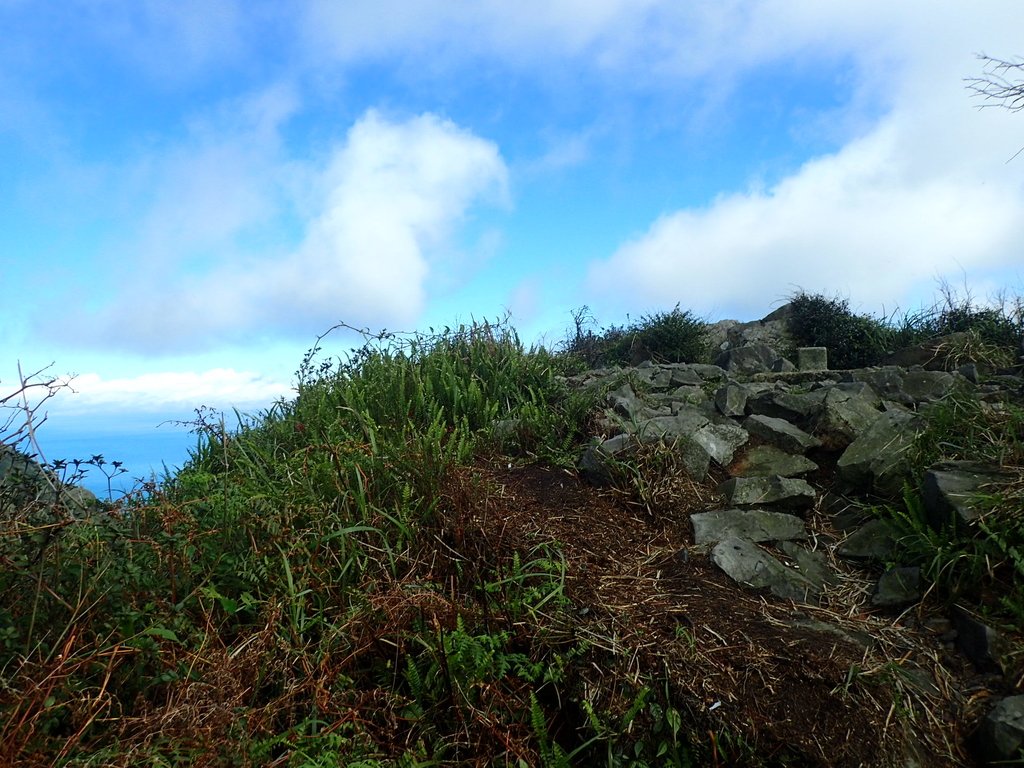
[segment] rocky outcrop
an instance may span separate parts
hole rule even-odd
[[[65,484],[31,457],[6,444],[0,444],[0,519],[9,519],[14,515],[26,516],[36,523],[47,521],[55,517],[59,519],[81,517],[96,509],[98,505],[95,495],[81,487]]]
[[[784,336],[784,313],[755,323],[720,323],[713,327],[718,364],[643,364],[635,368],[592,371],[574,379],[575,385],[608,388],[600,435],[581,457],[580,470],[597,483],[612,479],[617,464],[642,445],[656,444],[676,453],[694,481],[720,477],[715,501],[690,516],[696,549],[736,582],[782,600],[814,604],[849,571],[876,581],[868,601],[873,610],[898,614],[919,601],[926,589],[919,567],[892,562],[898,551],[894,527],[864,511],[879,498],[899,498],[905,483],[923,481],[925,515],[932,526],[969,525],[977,518],[976,496],[1008,479],[998,467],[962,462],[931,467],[923,478],[908,477],[908,458],[927,408],[956,392],[994,401],[1024,386],[1021,376],[990,378],[983,385],[967,366],[953,372],[936,368],[933,348],[893,359],[916,360],[926,354],[928,367],[883,366],[847,371],[828,371],[825,350],[814,350],[800,370],[780,353],[791,348]],[[998,671],[999,634],[959,608],[950,615],[950,638],[981,674]],[[1021,703],[1012,697],[995,709],[979,733],[981,753],[1005,756],[1020,743]],[[808,534],[811,516],[830,531],[824,538]]]

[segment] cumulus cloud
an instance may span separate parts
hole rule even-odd
[[[969,73],[980,29],[993,30],[990,23],[977,25],[948,9],[911,18],[912,9],[893,9],[870,3],[857,9],[857,19],[829,4],[802,4],[790,25],[761,43],[762,55],[776,55],[787,47],[796,52],[803,41],[831,39],[838,47],[835,54],[854,58],[859,90],[886,109],[840,149],[806,162],[796,172],[765,188],[752,178],[749,191],[721,194],[705,206],[678,210],[659,217],[647,230],[590,267],[587,284],[592,295],[619,306],[683,304],[702,312],[728,311],[740,316],[757,317],[798,288],[843,293],[873,311],[918,303],[934,294],[935,279],[946,277],[975,286],[992,285],[994,273],[1012,277],[1024,225],[1019,214],[1024,198],[1019,170],[1005,165],[1020,139],[1007,115],[973,110],[960,79]],[[779,12],[778,3],[766,3],[761,13]],[[921,34],[921,19],[931,34]]]
[[[222,125],[213,139],[165,155],[149,211],[131,248],[146,256],[135,265],[123,299],[80,321],[110,345],[151,351],[196,350],[231,339],[315,333],[341,320],[358,325],[391,326],[414,322],[425,306],[427,282],[459,225],[478,202],[504,203],[507,198],[507,169],[496,145],[432,113],[395,121],[372,109],[362,115],[319,166],[290,160],[276,143],[276,127],[291,110],[287,93],[272,93],[248,105],[250,128],[228,143]],[[279,238],[285,207],[298,212],[289,227],[300,232],[294,242],[262,244],[263,236]]]
[[[351,129],[343,146],[336,151],[323,179],[328,191],[321,211],[311,223],[304,241],[295,253],[271,270],[271,279],[251,288],[254,299],[263,298],[281,320],[291,316],[321,324],[344,314],[361,322],[412,323],[425,307],[425,285],[433,257],[477,200],[503,201],[506,195],[507,170],[496,145],[430,113],[402,122],[391,121],[371,109]]]

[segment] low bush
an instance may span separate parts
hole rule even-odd
[[[879,317],[851,312],[848,300],[800,291],[790,298],[789,330],[794,346],[828,346],[830,366],[837,369],[855,368],[883,364],[889,355],[902,348],[932,341],[938,342],[937,350],[951,369],[965,362],[975,362],[990,370],[1009,368],[1019,365],[1024,346],[1024,300],[1000,298],[988,306],[978,305],[969,294],[960,295],[946,285],[942,285],[940,300],[929,307],[897,316]]]
[[[578,360],[585,367],[612,366],[616,365],[629,366],[647,360],[663,363],[683,363],[704,362],[708,353],[708,329],[706,323],[687,310],[681,310],[678,304],[670,311],[654,313],[626,326],[611,326],[597,334],[588,327],[594,322],[586,306],[574,313],[575,333],[563,343],[563,352],[570,359]]]

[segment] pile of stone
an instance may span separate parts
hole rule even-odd
[[[600,434],[580,458],[581,473],[598,483],[609,482],[618,466],[643,444],[657,442],[677,452],[692,479],[705,480],[714,464],[727,478],[718,488],[724,504],[691,514],[695,546],[708,552],[712,561],[734,580],[786,600],[813,602],[840,579],[827,554],[878,574],[872,602],[878,610],[902,610],[919,600],[924,586],[917,566],[890,566],[896,550],[892,527],[866,513],[870,500],[898,497],[906,479],[907,455],[928,406],[959,390],[994,402],[1023,387],[1024,379],[1009,374],[982,384],[976,368],[970,364],[950,372],[939,365],[887,366],[845,371],[827,370],[827,349],[798,349],[793,362],[779,352],[787,346],[784,308],[764,320],[743,324],[726,321],[711,328],[718,354],[715,364],[658,364],[648,361],[630,368],[593,370],[574,378],[576,386],[608,388]],[[1008,478],[1000,467],[964,462],[933,466],[923,479],[925,514],[934,527],[968,524],[979,514],[973,499],[979,489]],[[982,671],[997,670],[999,635],[964,608],[954,609],[948,634]],[[1024,697],[1009,697],[997,705],[979,733],[999,732],[1002,747],[987,739],[979,751],[991,759],[1006,759],[1024,742]],[[829,534],[808,531],[807,519],[811,511],[828,519]]]

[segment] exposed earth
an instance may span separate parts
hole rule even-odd
[[[556,542],[565,557],[567,594],[577,608],[574,633],[598,648],[631,649],[629,666],[591,666],[592,686],[620,694],[625,708],[641,671],[662,678],[689,707],[689,715],[707,723],[708,737],[723,728],[742,735],[767,759],[775,752],[799,753],[808,765],[948,765],[951,754],[962,764],[972,764],[964,745],[993,683],[942,640],[949,623],[925,601],[896,615],[871,609],[872,578],[832,560],[842,579],[824,593],[819,605],[798,605],[731,582],[694,543],[689,514],[721,504],[714,491],[722,475],[698,484],[678,478],[656,510],[649,510],[618,491],[595,488],[570,471],[532,466],[467,469],[452,492],[450,509],[473,510],[470,519],[452,512],[450,533],[463,543],[476,537],[481,551],[531,553],[543,542]],[[836,541],[824,515],[808,514],[813,539]],[[584,715],[567,707],[565,737],[572,747],[572,720]]]

